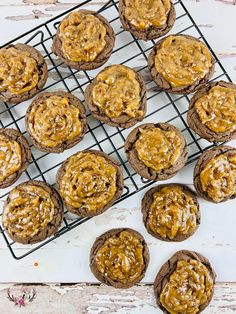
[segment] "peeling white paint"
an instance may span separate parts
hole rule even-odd
[[[53,290],[57,292],[58,294],[63,296],[64,295],[71,291],[76,290],[80,290],[80,291],[84,290],[81,284],[69,285],[53,284],[48,284],[49,287]]]

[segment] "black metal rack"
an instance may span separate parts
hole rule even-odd
[[[180,128],[187,140],[190,153],[188,163],[193,162],[204,150],[215,146],[203,140],[196,135],[189,129],[185,120],[190,96],[182,95],[174,95],[158,91],[148,75],[147,68],[147,57],[155,41],[144,42],[139,40],[121,28],[118,11],[118,1],[110,0],[98,11],[108,19],[116,33],[116,46],[108,63],[120,63],[133,67],[145,77],[148,90],[148,111],[144,122],[169,122]],[[73,70],[55,58],[51,50],[52,39],[55,34],[57,26],[62,18],[71,11],[78,9],[93,1],[87,0],[9,42],[3,46],[18,42],[24,42],[33,46],[42,52],[48,63],[49,79],[43,90],[56,89],[63,89],[69,92],[78,93],[78,97],[82,100],[85,87],[101,69],[94,71],[81,71]],[[131,130],[110,127],[94,119],[88,114],[89,128],[84,140],[76,146],[75,150],[88,149],[99,149],[111,155],[119,161],[124,171],[125,185],[124,193],[116,204],[149,186],[154,183],[139,177],[130,167],[124,154],[123,146],[126,136]],[[31,144],[33,158],[29,168],[18,182],[27,180],[38,179],[54,184],[56,171],[62,162],[67,156],[72,154],[71,150],[52,158],[51,154],[38,152]],[[170,33],[183,33],[192,35],[202,40],[208,46],[216,60],[216,71],[212,80],[222,79],[226,81],[232,81],[201,32],[181,0],[175,0],[174,4],[177,12],[177,18],[174,28]],[[19,246],[25,249],[23,254],[16,255],[18,244],[11,241],[0,225],[0,230],[12,255],[16,259],[21,259],[88,220],[89,218],[72,217],[70,213],[66,212],[63,225],[57,233],[52,237],[39,244],[28,246]],[[19,130],[27,137],[24,122],[24,116],[28,103],[13,105],[4,103],[0,110],[0,127],[12,127]],[[0,201],[5,199],[12,187],[0,191]]]

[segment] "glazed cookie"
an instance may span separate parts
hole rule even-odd
[[[232,147],[228,146],[220,146],[209,150],[205,151],[200,157],[195,167],[194,172],[194,185],[196,189],[200,196],[211,202],[218,203],[232,199],[236,198],[236,149]]]
[[[216,275],[208,259],[198,253],[192,251],[182,250],[184,251],[179,251],[170,258],[161,268],[156,277],[154,284],[154,293],[156,298],[157,304],[164,313],[178,314],[181,313],[201,313],[210,303],[214,293],[214,287]]]
[[[164,35],[170,31],[173,26],[176,19],[176,15],[174,6],[171,0],[154,0],[150,1],[128,0],[119,0],[119,9],[120,19],[124,29],[132,33],[136,37],[143,40],[149,40],[158,38]]]
[[[199,204],[196,195],[185,185],[173,183],[173,184],[160,185],[150,189],[145,194],[142,201],[142,205],[143,221],[148,232],[155,237],[164,241],[182,241],[194,234],[200,223],[200,217]]]
[[[39,95],[28,108],[25,119],[26,119],[26,128],[31,138],[33,143],[39,150],[49,152],[59,153],[74,146],[82,140],[87,128],[85,109],[79,99],[72,94],[60,91],[55,92],[46,92]]]
[[[222,142],[229,141],[236,138],[236,85],[232,83],[221,81],[217,82],[213,82],[204,86],[198,91],[194,95],[190,102],[187,118],[190,128],[200,136],[211,142]]]
[[[213,74],[215,61],[208,48],[205,44],[196,38],[188,35],[170,35],[158,41],[152,50],[148,58],[148,64],[151,75],[154,81],[160,89],[173,93],[180,94],[185,94],[192,93],[208,81]]]
[[[124,184],[122,171],[117,162],[104,153],[96,150],[84,150],[86,151],[79,152],[73,155],[66,160],[59,169],[57,175],[57,183],[59,192],[63,199],[66,207],[69,211],[83,217],[88,217],[98,215],[102,213],[106,210],[122,195]]]
[[[106,68],[99,73],[90,85],[86,88],[85,95],[85,101],[94,117],[109,125],[117,127],[129,128],[138,122],[143,120],[145,116],[147,100],[145,82],[141,76],[131,68],[121,65],[113,65]]]
[[[108,21],[102,16],[96,12],[87,10],[78,10],[80,11],[69,13],[61,22],[58,27],[57,33],[53,40],[52,51],[70,67],[80,70],[90,70],[98,68],[108,60],[112,52],[114,46],[115,40],[114,32]]]
[[[5,188],[13,184],[21,175],[27,168],[31,159],[31,154],[29,145],[27,141],[23,135],[19,131],[9,128],[7,129],[0,129],[0,188]]]
[[[181,132],[175,127],[166,123],[160,123],[156,124],[148,123],[135,128],[128,136],[125,143],[125,150],[129,162],[136,172],[144,178],[156,181],[166,180],[174,176],[186,163],[188,155],[187,144]]]
[[[129,288],[141,281],[145,274],[149,261],[149,251],[146,243],[142,235],[133,229],[125,228],[113,229],[106,232],[97,238],[91,250],[90,257],[90,267],[95,277],[101,282],[116,288]]]
[[[42,89],[46,82],[48,75],[46,62],[40,52],[34,48],[28,45],[24,44],[15,44],[0,49],[0,99],[7,102],[12,103],[19,103],[31,98],[35,95]]]
[[[3,226],[10,238],[14,241],[24,244],[31,244],[42,241],[54,234],[55,234],[61,224],[63,217],[63,208],[61,199],[58,193],[48,184],[44,182],[31,180],[32,181],[25,182],[19,185],[12,190],[8,196],[3,211]]]

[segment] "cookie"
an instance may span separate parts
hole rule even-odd
[[[48,73],[46,62],[40,52],[34,48],[28,45],[19,43],[17,44],[8,46],[0,49],[0,74],[1,78],[0,85],[0,99],[6,102],[16,104],[27,100],[31,98],[39,92],[43,87],[47,81]]]
[[[79,152],[71,156],[62,164],[57,173],[57,183],[59,192],[67,209],[74,214],[84,217],[90,217],[98,215],[102,213],[106,210],[111,207],[114,202],[122,195],[124,186],[123,179],[123,174],[121,169],[117,162],[101,151],[91,150],[84,150],[86,151]]]
[[[27,168],[30,162],[31,158],[31,154],[30,147],[28,142],[22,134],[18,131],[14,129],[9,128],[3,129],[3,127],[0,131],[0,188],[5,188],[13,184],[22,174]]]
[[[69,93],[60,91],[54,92],[46,92],[39,95],[28,108],[25,119],[26,124],[26,128],[35,147],[42,151],[48,152],[59,153],[74,146],[82,140],[87,129],[86,115],[84,106],[78,98]]]
[[[216,275],[208,259],[198,253],[192,251],[182,250],[174,254],[161,268],[156,277],[154,284],[154,292],[157,304],[164,313],[201,313],[210,303],[214,293],[214,288]]]
[[[53,41],[52,50],[63,62],[72,68],[80,70],[90,70],[95,69],[103,65],[109,58],[112,53],[115,41],[115,35],[113,30],[108,21],[101,15],[94,11],[84,10],[80,10],[71,13],[64,18],[59,25]]]
[[[119,229],[113,229],[106,232],[97,238],[91,249],[90,258],[90,268],[96,278],[101,282],[116,288],[129,288],[141,281],[145,274],[149,261],[149,251],[146,243],[142,235],[133,229],[127,228],[121,228]]]
[[[159,123],[155,124],[151,123],[147,123],[136,127],[128,136],[125,142],[125,151],[129,162],[135,171],[141,176],[147,179],[153,180],[155,181],[166,180],[176,175],[179,170],[185,165],[188,155],[187,143],[180,130],[173,126],[167,123]]]
[[[155,186],[146,192],[142,200],[142,211],[144,224],[148,232],[153,236],[160,240],[167,241],[173,241],[177,242],[185,240],[195,233],[200,223],[200,216],[199,205],[196,194],[185,185],[174,183]]]
[[[236,149],[232,147],[228,146],[220,146],[209,150],[205,150],[198,160],[194,170],[194,185],[196,190],[200,196],[207,200],[212,202],[217,203],[223,202],[236,197]]]
[[[190,128],[201,137],[211,142],[224,142],[232,140],[236,138],[236,85],[232,83],[221,81],[213,82],[206,85],[196,92],[190,102],[187,118],[188,123]]]
[[[176,94],[188,94],[195,91],[207,82],[213,74],[215,61],[210,51],[206,45],[198,39],[188,35],[179,34],[168,36],[158,41],[151,51],[148,58],[148,65],[152,78],[159,88],[161,90]]]
[[[25,182],[17,186],[10,192],[4,205],[2,222],[6,232],[12,240],[24,244],[33,244],[42,241],[56,233],[62,222],[63,216],[63,208],[61,199],[57,191],[45,182],[32,180],[31,181]]]
[[[159,38],[169,32],[172,28],[175,22],[176,18],[176,14],[174,6],[171,0],[156,0],[152,1],[152,6],[147,2],[135,0],[119,0],[119,13],[121,22],[124,29],[128,31],[132,34],[137,38],[145,41]]]
[[[94,117],[99,120],[105,123],[115,127],[129,128],[138,122],[143,120],[145,116],[147,99],[145,83],[141,76],[131,68],[121,65],[112,65],[102,70],[85,90],[85,101]]]

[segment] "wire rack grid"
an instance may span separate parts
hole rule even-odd
[[[116,33],[116,44],[108,64],[118,63],[124,64],[137,70],[145,79],[148,92],[148,110],[144,122],[169,122],[180,128],[188,143],[189,153],[188,163],[194,162],[204,150],[213,147],[208,142],[200,138],[189,129],[185,119],[189,102],[189,96],[183,95],[174,95],[157,90],[149,75],[147,68],[147,57],[155,41],[144,42],[137,39],[132,35],[122,29],[118,12],[118,1],[110,0],[98,11],[108,19]],[[119,161],[124,173],[125,189],[123,195],[116,203],[120,202],[125,199],[151,185],[154,182],[141,178],[129,165],[123,150],[125,138],[131,130],[110,127],[94,119],[91,114],[87,113],[89,127],[84,140],[73,148],[59,155],[43,153],[35,149],[31,142],[32,161],[27,170],[17,182],[17,184],[24,181],[35,179],[46,181],[51,184],[55,184],[55,178],[56,172],[63,161],[76,151],[86,149],[97,149],[105,152]],[[3,46],[18,42],[23,42],[35,47],[42,53],[48,64],[49,77],[46,85],[43,90],[65,90],[73,93],[83,101],[83,94],[86,87],[101,69],[90,71],[80,71],[72,69],[58,60],[51,51],[52,40],[61,19],[70,12],[90,4],[93,0],[87,0],[82,3],[11,41]],[[216,56],[181,0],[176,0],[174,3],[177,15],[176,23],[171,33],[182,33],[192,35],[202,40],[208,46],[216,60],[216,70],[212,80],[222,79],[226,81],[232,81]],[[24,247],[23,253],[16,248],[23,248],[23,246],[11,241],[1,225],[0,230],[12,255],[16,259],[21,259],[88,220],[89,218],[76,217],[65,211],[65,218],[59,231],[52,237],[39,244]],[[2,104],[0,111],[0,126],[4,128],[12,127],[18,130],[30,140],[25,130],[24,119],[26,110],[30,101],[15,105]],[[12,187],[0,191],[0,201],[4,201]]]

